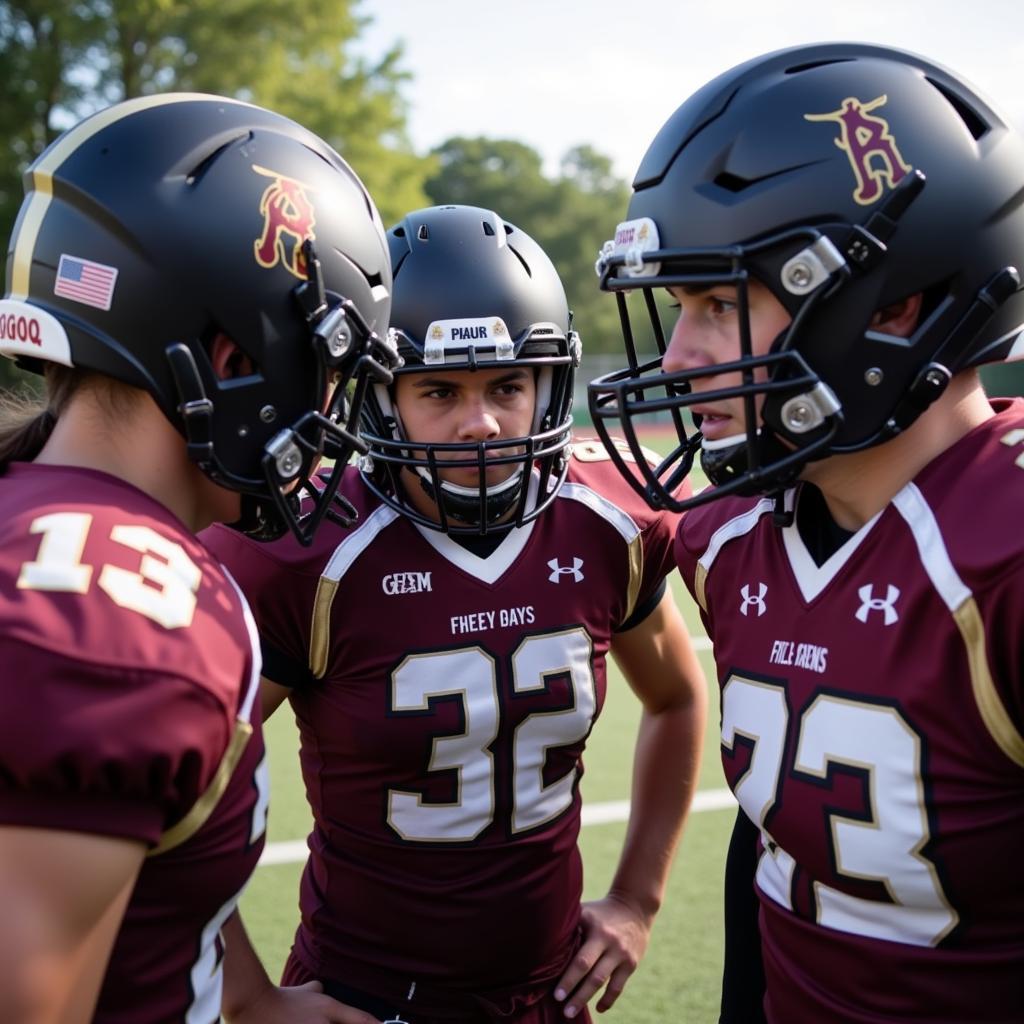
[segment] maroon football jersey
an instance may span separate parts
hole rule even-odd
[[[938,458],[819,568],[795,528],[773,526],[771,499],[723,500],[693,511],[680,527],[676,550],[683,577],[704,610],[722,688],[722,752],[726,775],[748,817],[761,826],[763,848],[757,870],[769,1021],[775,1024],[877,1024],[899,1020],[971,1024],[1020,1021],[1024,1012],[1024,882],[1017,857],[1024,846],[1024,530],[1024,402],[1014,400]]]
[[[219,931],[256,863],[263,844],[267,804],[263,745],[258,718],[250,720],[257,696],[260,663],[254,625],[241,593],[225,571],[165,508],[126,483],[93,470],[15,463],[0,478],[0,697],[0,823],[135,839],[150,845],[110,960],[94,1020],[122,1024],[177,1021],[208,1024],[219,1019],[221,983]]]
[[[354,529],[322,528],[312,548],[302,549],[290,539],[258,546],[225,529],[211,529],[206,538],[246,590],[265,641],[308,670],[309,682],[293,690],[291,701],[300,727],[302,770],[315,821],[301,892],[302,920],[294,952],[312,974],[364,987],[373,978],[376,995],[405,997],[413,982],[427,990],[491,991],[549,982],[561,972],[578,928],[582,870],[577,846],[583,747],[605,699],[606,654],[615,629],[656,593],[671,567],[675,516],[652,512],[621,479],[599,444],[578,444],[566,481],[551,507],[533,523],[510,532],[490,557],[480,558],[444,534],[420,528],[370,494],[355,469],[347,473],[343,491],[361,513]]]

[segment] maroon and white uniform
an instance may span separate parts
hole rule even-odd
[[[773,526],[771,499],[724,499],[689,513],[680,529],[676,549],[682,575],[704,611],[722,686],[722,744],[725,773],[746,814],[761,826],[763,848],[756,872],[767,994],[764,1008],[771,1024],[874,1024],[903,1020],[950,1024],[1007,1024],[1024,1020],[1024,877],[1017,858],[1024,845],[1024,457],[1024,401],[999,404],[999,413],[928,465],[890,504],[819,567],[810,556],[796,527]]]
[[[302,919],[293,954],[312,976],[339,981],[420,1012],[457,1016],[468,995],[489,997],[498,1007],[521,1004],[550,991],[577,942],[582,876],[579,851],[581,754],[605,697],[606,655],[615,629],[658,594],[671,563],[676,517],[652,512],[625,484],[599,444],[578,444],[566,482],[551,507],[533,523],[511,532],[488,558],[478,557],[444,534],[420,528],[371,494],[353,469],[342,486],[361,516],[352,530],[324,527],[308,550],[289,539],[257,546],[224,529],[212,529],[206,540],[237,576],[252,605],[264,642],[307,670],[290,698],[301,730],[302,770],[315,821],[301,892]]]
[[[105,474],[82,469],[15,463],[0,478],[0,765],[0,824],[132,838],[150,846],[110,959],[95,1018],[96,1022],[209,1024],[219,1019],[221,990],[219,930],[256,864],[263,842],[267,805],[263,743],[258,719],[250,719],[257,695],[260,662],[254,627],[243,597],[226,572],[165,508],[131,486]]]

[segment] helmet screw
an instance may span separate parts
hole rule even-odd
[[[872,367],[865,371],[864,378],[865,382],[870,386],[877,386],[883,382],[884,375],[881,369],[876,367]]]
[[[332,357],[338,357],[347,352],[351,342],[351,335],[347,326],[343,325],[331,334],[327,341],[327,347],[329,352]]]
[[[812,277],[811,268],[803,261],[793,263],[788,269],[787,276],[789,283],[794,287],[798,289],[804,289],[811,283]]]
[[[938,387],[945,383],[945,379],[941,372],[935,369],[931,369],[926,374],[925,379],[932,387]]]
[[[275,458],[275,467],[281,479],[291,479],[300,471],[302,459],[300,451],[296,445],[293,443],[286,446]]]
[[[237,432],[240,438],[244,438],[248,436],[249,432],[249,428],[245,425],[240,425]]]
[[[806,430],[811,422],[813,417],[812,409],[806,402],[795,400],[787,403],[784,409],[785,423],[788,429],[798,432],[802,432]]]
[[[266,405],[259,410],[259,417],[262,422],[268,424],[273,422],[277,417],[276,409],[271,405]]]

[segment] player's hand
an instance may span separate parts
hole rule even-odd
[[[370,1014],[341,1003],[323,993],[321,982],[312,981],[299,986],[270,986],[235,1014],[226,1019],[232,1024],[380,1024],[378,1019]]]
[[[556,985],[555,998],[566,1001],[564,1012],[566,1017],[575,1017],[598,990],[605,989],[595,1009],[603,1013],[615,1003],[647,948],[652,920],[618,896],[610,895],[603,899],[582,904],[581,922],[583,942]]]

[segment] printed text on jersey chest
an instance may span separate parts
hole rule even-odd
[[[769,662],[773,664],[794,666],[819,673],[826,671],[827,664],[828,648],[823,646],[807,643],[801,643],[785,640],[773,640]]]
[[[496,628],[503,628],[531,624],[535,621],[534,606],[518,606],[508,608],[470,612],[450,616],[450,626],[452,635],[487,631]]]

